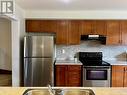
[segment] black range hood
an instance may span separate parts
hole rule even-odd
[[[101,44],[106,44],[106,36],[100,35],[81,35],[81,39],[82,41],[91,40],[96,40],[101,42]]]

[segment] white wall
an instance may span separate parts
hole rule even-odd
[[[21,51],[20,42],[22,38],[25,33],[25,29],[24,27],[25,25],[24,21],[25,23],[24,16],[24,10],[22,9],[16,4],[15,7],[15,16],[16,20],[12,20],[12,85],[15,86],[20,86],[21,80],[21,71],[20,73],[21,69],[21,64],[24,64],[20,62],[21,57],[20,52]]]
[[[14,13],[12,14],[8,14],[0,15],[0,17],[3,17],[7,19],[11,20],[11,28],[12,40],[11,38],[12,42],[12,86],[16,86],[16,87],[20,86],[21,80],[21,71],[20,73],[21,67],[20,69],[22,63],[20,61],[21,58],[20,53],[21,53],[20,50],[21,52],[20,42],[22,38],[25,33],[24,29],[25,30],[24,26],[25,28],[25,24],[24,21],[25,23],[24,16],[24,10],[21,8],[14,2]]]
[[[11,28],[12,40],[11,38],[12,42],[12,86],[16,86],[16,87],[20,86],[21,80],[21,71],[20,73],[21,69],[21,64],[24,64],[20,62],[21,58],[21,54],[20,53],[21,49],[20,44],[22,43],[20,43],[23,38],[23,37],[25,33],[25,27],[24,29],[25,25],[24,14],[24,10],[21,8],[14,2],[14,14],[8,14],[0,15],[0,17],[3,17],[7,19],[11,20]]]
[[[0,19],[0,69],[8,70],[12,70],[12,65],[11,58],[12,60],[11,49],[11,21],[7,19],[1,18]]]
[[[28,18],[33,18],[37,19],[42,18],[42,19],[46,18],[51,19],[127,19],[127,11],[120,11],[104,10],[100,10],[86,11],[88,10],[84,11],[75,11],[77,10],[73,11],[67,11],[61,10],[63,11],[47,10],[48,11],[44,10],[26,10],[25,13],[25,18],[30,19]]]

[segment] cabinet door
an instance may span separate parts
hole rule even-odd
[[[57,27],[57,21],[55,20],[41,20],[41,31],[43,32],[47,32],[56,33],[57,29],[56,31]]]
[[[68,79],[67,86],[79,87],[83,86],[80,84],[82,84],[81,71],[81,66],[79,66],[75,65],[77,66],[70,65],[72,66],[68,66]]]
[[[123,87],[124,85],[124,66],[112,66],[112,87]]]
[[[125,66],[124,71],[124,87],[127,87],[127,66]]]
[[[121,40],[123,45],[127,45],[127,21],[121,21],[120,25],[121,23]]]
[[[40,28],[41,24],[41,21],[39,20],[26,20],[26,32],[40,32],[41,30],[41,26]]]
[[[80,38],[79,25],[79,21],[74,20],[70,20],[69,22],[68,20],[69,25],[68,36],[68,44],[79,44],[80,42]]]
[[[94,26],[95,21],[87,20],[83,21],[82,22],[82,30],[81,35],[86,35],[95,33],[92,31],[94,31],[93,28],[93,24]]]
[[[107,33],[106,32],[106,21],[102,20],[97,20],[94,26],[95,27],[94,31],[95,33],[93,34],[101,35],[105,35],[105,37]]]
[[[56,35],[57,33],[56,38],[56,44],[66,44],[64,45],[68,44],[68,21],[66,20],[58,20],[57,23],[57,31]]]
[[[121,39],[120,34],[120,22],[118,21],[107,21],[107,35],[106,44],[111,45],[115,45],[120,44],[121,41],[119,40]]]
[[[66,77],[67,66],[61,65],[56,65],[55,68],[55,85],[58,86],[66,86],[67,80],[66,79],[67,75]]]

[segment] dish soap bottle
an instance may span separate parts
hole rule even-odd
[[[74,58],[74,62],[77,62],[77,58],[75,54]]]

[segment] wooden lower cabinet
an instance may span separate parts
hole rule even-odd
[[[127,66],[117,65],[113,66],[112,67],[112,87],[127,87]]]
[[[127,66],[124,73],[125,74],[124,79],[125,77],[124,82],[124,87],[127,87]]]
[[[74,87],[78,87],[82,86],[82,66],[78,65],[56,65],[55,68],[55,86],[59,86]]]
[[[66,73],[67,72],[65,72],[67,68],[65,67],[67,66],[55,66],[55,85],[58,86],[65,86],[66,82],[66,76],[67,78]]]

